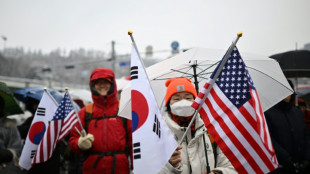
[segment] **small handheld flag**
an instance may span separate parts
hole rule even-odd
[[[52,119],[55,112],[58,106],[58,104],[52,96],[47,90],[44,90],[44,92],[41,99],[36,112],[33,119],[32,123],[25,141],[25,144],[19,161],[19,165],[25,169],[29,170],[32,167],[31,162],[35,154],[44,134],[45,133],[48,126],[48,122]]]
[[[61,102],[49,124],[45,133],[38,147],[38,149],[32,161],[32,164],[41,163],[46,161],[51,158],[52,155],[57,143],[58,143],[68,134],[72,127],[77,121],[76,113],[75,112],[73,108],[73,105],[70,100],[68,92],[66,92],[63,99],[62,98]]]

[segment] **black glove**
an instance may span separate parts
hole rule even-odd
[[[2,148],[0,148],[0,164],[3,163],[12,161],[13,157],[13,155],[9,150]]]
[[[286,171],[287,172],[295,174],[297,174],[301,172],[303,167],[302,163],[296,162],[292,162],[292,161],[288,163],[284,166],[284,168]]]

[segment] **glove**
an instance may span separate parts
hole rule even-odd
[[[294,174],[296,173],[296,174],[300,172],[301,168],[300,164],[295,162],[290,161],[286,163],[283,167],[284,167],[282,171],[282,172],[286,172]]]
[[[91,134],[87,134],[87,135],[83,137],[81,136],[78,140],[78,147],[82,150],[87,150],[91,148],[92,147],[92,143],[94,140],[94,136]]]

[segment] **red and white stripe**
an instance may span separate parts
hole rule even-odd
[[[59,134],[59,137],[57,143],[61,141],[69,132],[75,123],[77,123],[78,119],[77,121],[77,116],[74,110],[72,110],[64,120],[62,124],[62,128]]]
[[[55,120],[51,121],[39,145],[35,155],[32,161],[32,165],[39,163],[45,162],[49,159],[50,159],[52,155],[57,143],[58,143],[68,134],[72,127],[77,121],[77,117],[74,111],[75,110],[72,110],[65,119]]]
[[[218,145],[239,173],[268,173],[278,167],[278,165],[271,141],[266,122],[262,111],[256,90],[250,89],[251,97],[245,104],[238,109],[224,94],[219,87],[215,83],[204,103],[202,100],[210,83],[206,83],[203,90],[199,94],[192,106],[197,109],[200,103],[203,104],[199,112],[208,130]]]

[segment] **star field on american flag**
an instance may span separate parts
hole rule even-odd
[[[216,83],[226,96],[235,106],[239,108],[240,107],[251,98],[251,96],[249,90],[250,88],[255,89],[254,85],[253,87],[253,82],[243,61],[241,57],[237,48],[235,47],[225,65],[224,66],[222,71],[218,77],[216,81]],[[211,78],[213,78],[212,75]]]
[[[68,95],[68,93],[66,93],[64,98],[66,99],[64,100],[62,100],[61,103],[56,111],[54,116],[52,120],[60,120],[65,118],[73,109],[73,107],[71,103],[70,99]]]

